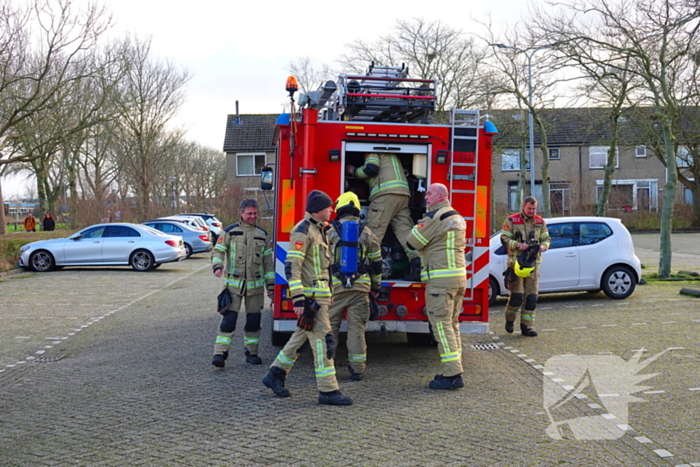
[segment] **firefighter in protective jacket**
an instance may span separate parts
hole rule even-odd
[[[219,326],[214,348],[213,365],[220,368],[225,366],[234,333],[239,312],[245,299],[246,324],[244,330],[244,339],[246,362],[256,365],[263,363],[257,354],[260,335],[261,314],[264,304],[264,293],[266,288],[270,296],[274,287],[274,259],[266,231],[257,225],[258,203],[253,199],[244,199],[240,205],[240,222],[227,227],[219,238],[212,252],[212,263],[213,273],[218,277],[223,277],[225,286],[229,291],[232,299],[228,309],[222,312],[223,316]]]
[[[508,252],[506,276],[510,292],[505,314],[506,318],[505,328],[508,333],[512,333],[514,329],[514,322],[521,307],[521,326],[522,335],[534,338],[537,334],[533,327],[538,296],[539,264],[541,260],[541,254],[549,248],[550,239],[546,224],[543,218],[535,214],[537,207],[537,200],[533,197],[529,196],[524,199],[521,211],[508,217],[502,227],[501,240]],[[525,265],[518,261],[520,256],[531,252],[536,254],[536,261],[531,265]]]
[[[346,192],[337,199],[335,206],[336,218],[328,228],[328,238],[333,258],[331,266],[333,293],[333,302],[330,308],[330,322],[335,342],[337,342],[343,313],[346,308],[348,363],[348,369],[351,375],[351,380],[361,381],[366,367],[367,351],[365,336],[365,327],[370,315],[369,298],[370,292],[377,293],[380,287],[382,268],[381,248],[375,235],[369,227],[364,226],[359,229],[358,241],[353,246],[342,240],[342,226],[347,222],[355,222],[359,226],[360,202],[356,194],[352,192]],[[341,248],[356,248],[357,260],[354,274],[345,275],[341,269]]]
[[[351,165],[346,166],[348,173],[362,179],[366,180],[370,188],[370,203],[366,224],[376,235],[381,246],[381,244],[389,224],[398,240],[402,241],[407,237],[414,225],[409,207],[410,191],[404,170],[398,155],[389,153],[372,153],[366,155],[365,164],[361,167],[356,168]],[[411,268],[406,280],[419,280],[420,264],[420,255],[414,250],[406,248],[406,253],[411,263]]]
[[[425,298],[428,317],[438,344],[438,348],[442,365],[442,373],[437,375],[428,385],[433,389],[456,389],[464,386],[462,375],[463,370],[461,358],[462,354],[459,324],[459,316],[463,309],[463,300],[466,284],[465,253],[465,243],[466,223],[461,214],[452,208],[449,202],[447,188],[442,184],[436,183],[429,186],[425,196],[428,212],[411,231],[407,240],[409,247],[421,251],[422,265],[421,280],[426,283]]]
[[[331,300],[330,277],[329,271],[330,261],[330,252],[326,237],[325,228],[332,212],[332,201],[325,192],[314,190],[308,194],[305,217],[292,229],[285,266],[285,271],[289,285],[289,294],[293,300],[294,310],[298,317],[297,327],[286,345],[280,352],[262,381],[269,388],[279,397],[289,397],[291,393],[283,386],[286,376],[293,366],[304,343],[308,340],[312,350],[320,404],[337,405],[352,405],[352,399],[342,395],[337,382],[333,358],[334,342],[330,326],[328,311]]]

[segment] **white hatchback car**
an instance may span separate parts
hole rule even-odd
[[[631,295],[641,279],[641,263],[635,253],[631,235],[619,219],[603,217],[561,217],[545,219],[551,239],[550,249],[542,254],[542,262],[540,266],[539,293],[552,293],[582,291],[597,292],[602,289],[607,296],[614,299],[624,299]],[[489,303],[493,304],[497,296],[509,294],[504,285],[504,277],[507,255],[498,232],[490,238],[490,258]]]

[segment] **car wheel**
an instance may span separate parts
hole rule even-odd
[[[185,243],[184,246],[185,246],[186,254],[186,258],[188,258],[192,255],[193,251],[191,246],[189,244]]]
[[[131,255],[130,262],[131,267],[135,270],[140,272],[147,271],[150,269],[152,269],[155,263],[153,255],[149,251],[143,250],[138,250]]]
[[[55,262],[53,256],[48,251],[44,250],[39,250],[31,254],[29,261],[30,266],[33,271],[40,272],[46,272],[51,270],[55,267]]]
[[[500,289],[499,285],[497,281],[493,276],[489,276],[489,299],[488,303],[490,307],[495,304],[497,298],[500,293]]]
[[[613,299],[623,299],[629,297],[634,291],[636,286],[634,274],[628,267],[618,265],[610,268],[604,273],[601,285],[604,292],[607,296]]]

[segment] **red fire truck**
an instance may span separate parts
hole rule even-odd
[[[462,333],[485,333],[488,329],[488,277],[492,138],[498,131],[490,121],[482,121],[479,110],[453,110],[443,116],[435,113],[437,81],[409,78],[407,67],[383,67],[372,64],[364,75],[340,75],[337,82],[329,81],[317,91],[299,95],[295,104],[296,81],[291,76],[287,86],[292,110],[279,116],[275,130],[276,159],[262,170],[262,189],[274,191],[273,217],[276,266],[276,283],[273,304],[273,344],[281,346],[297,326],[284,268],[291,229],[304,215],[307,194],[314,189],[324,191],[334,200],[347,189],[357,192],[365,211],[370,193],[364,181],[346,174],[346,165],[362,166],[366,153],[392,153],[398,155],[404,168],[412,194],[410,206],[414,222],[425,214],[424,192],[430,183],[442,183],[448,187],[452,206],[463,215],[467,225],[465,256],[467,283],[460,326]],[[405,332],[410,344],[426,343],[432,339],[425,307],[423,283],[402,280],[409,264],[403,249],[390,228],[382,241],[383,270],[381,291],[377,299],[379,310],[377,319],[368,323],[367,331]],[[442,116],[443,124],[432,123]]]

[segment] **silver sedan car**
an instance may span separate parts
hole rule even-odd
[[[31,243],[20,248],[19,266],[39,272],[47,271],[65,266],[128,265],[139,272],[157,268],[163,263],[182,260],[187,256],[182,238],[178,236],[168,235],[140,224],[120,223],[109,223],[90,226],[66,238],[45,240]]]
[[[212,243],[207,232],[192,227],[186,224],[173,220],[162,219],[144,222],[143,224],[147,226],[167,234],[181,236],[183,240],[186,252],[186,257],[190,257],[193,253],[208,252],[212,250]]]

